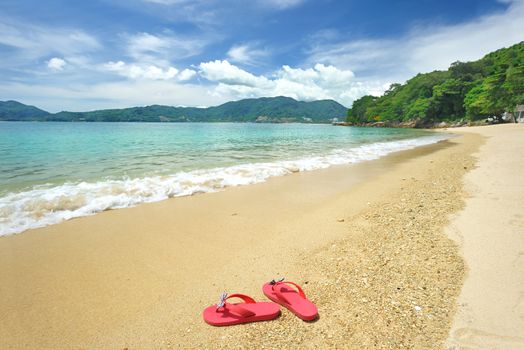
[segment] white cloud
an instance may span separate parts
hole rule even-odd
[[[138,80],[170,80],[187,81],[194,77],[196,72],[190,69],[185,69],[181,71],[171,65],[171,60],[186,58],[198,54],[206,43],[202,40],[192,39],[186,39],[176,36],[169,31],[165,31],[161,34],[139,33],[132,35],[125,35],[125,49],[132,62],[116,61],[112,61],[98,65],[98,70],[116,73],[129,79]]]
[[[126,50],[129,56],[138,62],[147,63],[157,62],[161,60],[165,62],[187,58],[199,54],[207,44],[207,40],[185,37],[180,37],[169,31],[165,31],[161,34],[139,33],[132,35],[126,36]]]
[[[52,57],[47,63],[48,68],[55,71],[61,71],[67,64],[67,62],[63,59],[56,57]]]
[[[348,39],[347,34],[329,28],[304,37],[311,45],[299,67],[284,65],[269,74],[260,75],[238,67],[263,65],[270,53],[257,42],[241,42],[229,48],[226,59],[203,62],[194,69],[178,67],[178,60],[186,60],[202,53],[208,44],[216,41],[220,34],[213,34],[210,26],[201,26],[199,36],[184,36],[168,30],[120,35],[107,41],[122,39],[118,45],[98,57],[103,45],[96,37],[78,28],[38,25],[0,16],[0,45],[7,45],[9,54],[0,61],[0,67],[25,73],[8,78],[0,86],[0,92],[4,98],[23,99],[30,103],[47,107],[52,105],[77,110],[153,103],[195,105],[209,105],[237,98],[285,95],[301,100],[331,98],[349,106],[353,100],[365,94],[381,94],[391,82],[401,82],[417,73],[446,68],[454,61],[476,60],[489,52],[524,40],[524,0],[506,1],[508,9],[477,18],[466,23],[451,25],[428,25],[414,28],[402,37],[391,39]],[[143,0],[169,6],[151,4],[147,7],[163,13],[167,18],[206,17],[206,11],[223,21],[229,13],[226,9],[217,7],[203,0]],[[277,1],[260,1],[250,4],[260,10],[263,3],[267,10],[288,9],[303,3],[299,0]],[[45,71],[34,69],[34,62],[47,65],[50,70],[61,71],[61,74],[49,74]],[[119,58],[105,64],[108,56]],[[9,83],[25,79],[27,84]],[[120,81],[108,83],[121,75]],[[206,79],[194,79],[198,75]]]
[[[304,84],[315,84],[327,88],[345,87],[348,82],[353,80],[354,76],[353,72],[349,70],[341,70],[333,66],[326,66],[326,65],[316,63],[313,68],[304,69],[296,68],[292,68],[286,65],[283,66],[281,70],[277,73],[280,78]]]
[[[162,52],[170,47],[170,42],[168,38],[153,35],[148,33],[139,33],[128,38],[128,48],[129,52],[133,55],[138,55],[144,52]]]
[[[261,0],[260,3],[266,6],[270,6],[279,9],[285,9],[297,6],[305,2],[307,0]]]
[[[234,46],[230,48],[227,54],[229,59],[233,61],[241,62],[248,61],[251,59],[248,52],[249,47],[246,45],[237,45],[239,46]]]
[[[113,62],[112,61],[105,64],[104,66],[107,70],[116,72],[123,76],[133,79],[141,79],[164,80],[168,80],[174,78],[178,74],[178,70],[174,67],[170,67],[166,69],[163,69],[154,65],[149,65],[141,66],[134,64],[127,64],[123,61]]]
[[[171,105],[202,106],[216,105],[228,101],[220,96],[209,94],[207,87],[191,84],[181,84],[171,80],[125,80],[117,82],[112,82],[88,84],[70,84],[66,86],[33,83],[29,84],[15,83],[0,84],[0,95],[5,99],[12,99],[37,106],[51,112],[57,112],[62,110],[81,111],[109,108],[123,108],[133,106],[142,106],[154,104]]]
[[[72,28],[62,28],[55,26],[50,27],[32,24],[27,22],[21,22],[11,19],[0,18],[0,44],[12,47],[18,50],[19,57],[29,60],[53,54],[59,54],[64,56],[93,51],[101,48],[100,42],[93,36],[83,31]]]
[[[164,68],[150,64],[139,65],[141,64],[129,64],[122,61],[115,62],[111,61],[102,65],[101,69],[106,71],[113,72],[130,79],[135,80],[168,80],[175,79],[179,81],[188,81],[197,73],[193,70],[187,68],[180,72],[177,68],[171,66]]]
[[[209,62],[199,64],[199,66],[201,75],[208,80],[223,83],[227,85],[233,85],[250,87],[254,88],[263,86],[267,86],[271,83],[267,78],[260,76],[258,77],[231,64],[226,60],[217,60]]]
[[[415,27],[406,35],[397,39],[366,39],[346,41],[332,41],[326,44],[324,40],[320,40],[312,46],[307,62],[311,64],[317,62],[325,63],[352,70],[365,79],[378,79],[382,81],[396,81],[401,82],[420,72],[427,72],[438,69],[447,69],[451,63],[458,60],[463,61],[476,60],[488,53],[503,47],[512,45],[524,40],[524,1],[520,0],[504,1],[510,4],[507,10],[477,18],[468,22],[454,25]]]
[[[263,61],[269,54],[268,50],[256,48],[256,44],[242,44],[233,46],[228,50],[227,55],[228,60],[232,62],[244,64],[249,65],[261,65]]]
[[[187,69],[185,69],[179,73],[178,78],[179,81],[185,81],[189,80],[196,75],[196,71],[189,69],[185,68]]]
[[[220,1],[212,0],[147,0],[117,1],[113,0],[112,3],[122,6],[127,9],[131,8],[138,13],[143,13],[154,16],[163,22],[176,23],[184,22],[193,24],[203,30],[205,35],[216,35],[216,30],[209,31],[211,28],[218,29],[214,26],[220,25],[224,25],[224,21],[231,22],[226,14],[231,14],[233,9],[238,8],[238,0],[232,3],[231,0],[224,0]],[[241,5],[245,5],[243,1]]]
[[[334,99],[344,104],[350,104],[357,95],[363,91],[367,93],[381,93],[384,87],[376,83],[364,83],[355,81],[353,72],[346,70],[341,70],[333,66],[318,64],[311,68],[304,69],[300,68],[295,68],[285,65],[273,75],[269,77],[256,75],[241,69],[225,60],[217,60],[199,64],[199,70],[200,75],[210,81],[219,83],[212,92],[218,96],[226,96],[230,98],[240,98],[270,96],[288,96],[300,100],[308,101],[322,99]]]
[[[170,63],[174,60],[186,58],[200,53],[206,42],[199,39],[190,39],[179,37],[169,31],[165,31],[161,34],[139,33],[132,35],[124,35],[125,50],[128,56],[131,58],[131,62],[117,61],[112,61],[98,65],[98,70],[116,73],[129,79],[138,80],[138,79],[153,80],[169,80],[188,81],[197,73],[193,70],[189,69],[185,69],[181,72]]]

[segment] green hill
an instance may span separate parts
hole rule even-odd
[[[355,101],[348,111],[347,122],[359,125],[378,122],[393,126],[402,123],[411,126],[428,126],[444,121],[473,121],[483,119],[490,116],[499,116],[505,111],[512,111],[517,104],[524,104],[524,41],[511,47],[498,50],[487,55],[478,61],[468,62],[454,62],[447,71],[436,71],[429,73],[417,75],[403,84],[392,84],[382,97],[365,96]]]
[[[37,121],[73,121],[106,122],[314,122],[321,123],[330,122],[332,118],[343,118],[346,114],[347,108],[332,100],[325,100],[309,102],[297,101],[288,97],[274,97],[268,98],[247,99],[225,103],[219,106],[206,108],[178,107],[155,105],[144,107],[136,107],[121,109],[98,110],[87,112],[62,112],[51,114],[33,107],[24,105],[14,101],[0,102],[0,120]],[[4,108],[4,104],[13,103],[17,104],[18,108]]]
[[[37,120],[49,116],[49,113],[36,107],[23,104],[16,101],[0,101],[0,120],[9,121],[26,121]]]

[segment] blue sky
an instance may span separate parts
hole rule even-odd
[[[336,0],[102,0],[80,1],[50,0],[3,0],[0,6],[0,100],[13,99],[52,111],[69,110],[76,111],[157,104],[195,106],[208,106],[248,97],[285,95],[304,101],[332,98],[349,107],[353,100],[365,94],[380,95],[392,82],[402,82],[417,73],[447,68],[451,62],[477,59],[489,52],[524,40],[524,0],[462,0],[458,1],[408,0],[388,1]]]

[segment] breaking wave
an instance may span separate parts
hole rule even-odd
[[[331,166],[355,163],[376,159],[391,153],[434,143],[446,139],[449,135],[439,134],[404,140],[374,143],[348,149],[338,149],[321,156],[315,156],[271,162],[242,164],[226,167],[175,173],[171,175],[92,182],[67,183],[57,186],[36,186],[30,190],[16,193],[9,193],[0,199],[0,236],[19,233],[29,229],[55,224],[72,218],[90,215],[109,209],[124,208],[144,203],[158,201],[173,197],[192,195],[198,193],[215,192],[228,187],[260,183],[271,177],[281,176],[297,172],[327,168]]]

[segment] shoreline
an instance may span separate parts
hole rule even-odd
[[[270,178],[290,175],[297,172],[313,171],[339,165],[354,164],[379,158],[397,151],[414,148],[418,146],[437,142],[447,137],[437,133],[409,134],[399,139],[376,140],[366,143],[358,143],[347,149],[333,149],[320,153],[316,150],[310,154],[291,154],[284,158],[255,160],[257,156],[250,160],[211,164],[207,167],[198,167],[194,169],[177,169],[163,174],[147,173],[131,176],[101,177],[89,179],[64,180],[63,183],[35,185],[9,191],[7,187],[1,191],[0,208],[3,218],[0,222],[0,236],[18,234],[28,230],[56,224],[75,218],[94,215],[107,210],[125,208],[190,195],[222,191],[228,188],[265,182]],[[79,172],[85,171],[89,173],[90,169],[79,168]],[[49,168],[50,173],[55,172]]]
[[[366,293],[383,291],[381,284],[395,278],[372,280],[381,270],[364,278],[360,275],[356,286],[351,270],[375,266],[377,258],[353,247],[365,248],[382,256],[395,252],[400,242],[408,245],[419,240],[432,242],[448,252],[434,259],[440,267],[442,256],[451,259],[455,267],[449,278],[457,282],[462,280],[464,272],[457,246],[441,233],[434,236],[429,228],[423,228],[428,237],[409,236],[405,222],[390,215],[397,210],[395,203],[411,204],[414,200],[396,201],[405,193],[418,194],[411,189],[427,186],[437,174],[439,181],[452,181],[456,187],[466,169],[456,164],[459,158],[470,164],[474,160],[469,155],[481,143],[479,135],[466,136],[389,155],[378,160],[273,178],[264,183],[230,188],[225,191],[197,196],[181,197],[76,219],[0,239],[0,277],[5,283],[0,289],[0,311],[6,326],[0,330],[0,347],[13,348],[127,348],[203,348],[231,346],[232,339],[239,339],[239,345],[279,344],[284,347],[299,344],[336,345],[340,335],[351,333],[353,344],[366,344],[365,334],[374,327],[373,313],[369,315],[370,301],[377,298]],[[278,321],[224,329],[216,329],[203,324],[200,313],[205,306],[215,303],[221,291],[245,293],[261,300],[260,286],[265,281],[282,275],[301,284],[320,308],[321,319],[313,324],[299,324],[285,312]],[[386,337],[394,344],[426,344],[444,341],[453,315],[453,302],[460,289],[460,283],[449,289],[450,300],[437,299],[432,307],[445,303],[447,311],[420,325],[427,333],[403,333],[409,339],[398,339],[399,329],[388,329],[387,319],[375,332]],[[441,214],[433,225],[443,229],[448,214],[457,210],[462,200],[459,190],[440,193],[441,198],[454,197],[449,202],[416,197],[434,204]],[[423,291],[408,288],[396,305],[401,320],[414,320],[413,307],[407,299]],[[429,286],[434,277],[427,271],[420,271],[423,252],[409,266],[414,275],[421,272]],[[359,321],[348,317],[340,309],[349,306],[361,309]],[[379,226],[373,227],[375,215],[384,212],[384,203],[389,203],[387,221],[378,220]],[[357,299],[345,300],[336,308],[337,293],[344,290]],[[349,268],[347,274],[338,276],[329,268],[343,265]],[[455,164],[457,173],[449,171],[439,172],[444,164]],[[393,240],[386,233],[396,226],[400,235]],[[279,330],[272,339],[259,334]],[[400,330],[412,329],[411,324],[400,323]],[[402,259],[391,256],[391,262],[401,263]],[[438,277],[436,286],[447,281]],[[422,224],[412,220],[415,228]],[[395,276],[403,277],[401,269]]]

